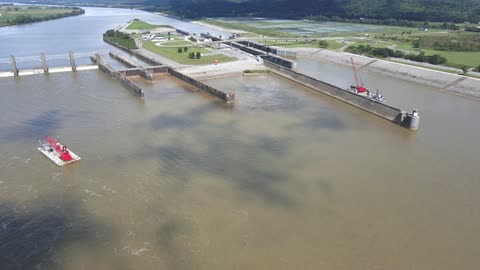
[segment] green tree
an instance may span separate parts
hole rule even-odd
[[[195,57],[195,53],[194,52],[190,52],[189,54],[189,58],[192,59],[196,58]]]
[[[196,59],[200,59],[201,58],[201,54],[202,53],[198,52],[196,54]]]
[[[319,46],[322,48],[328,48],[329,45],[327,41],[324,40],[320,40],[319,42]]]
[[[188,47],[184,47],[183,50],[185,52],[187,52],[188,51]]]
[[[184,52],[183,51],[182,48],[178,48],[177,52],[180,53]]]

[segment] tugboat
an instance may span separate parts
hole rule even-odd
[[[364,87],[363,82],[359,83],[359,79],[357,73],[357,69],[353,59],[353,57],[351,57],[352,70],[353,72],[356,85],[353,85],[349,88],[356,94],[361,95],[376,101],[382,102],[386,102],[386,100],[380,93],[378,89],[377,89],[375,94],[372,94],[368,89]]]
[[[65,146],[54,140],[50,137],[46,136],[47,143],[44,143],[37,149],[49,158],[55,163],[59,166],[62,166],[82,159],[77,155],[71,151]]]
[[[381,94],[378,89],[377,89],[375,94],[371,95],[370,98],[377,101],[381,102],[385,102],[387,101]]]

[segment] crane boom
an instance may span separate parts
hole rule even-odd
[[[361,92],[366,92],[367,90],[363,85],[363,83],[361,84],[360,85],[357,73],[356,65],[355,65],[353,57],[351,57],[351,61],[352,67],[353,72],[356,85],[356,88],[358,92],[363,93]]]

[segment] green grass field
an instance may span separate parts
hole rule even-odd
[[[256,27],[244,23],[230,22],[226,22],[226,21],[207,19],[209,20],[202,20],[202,22],[224,28],[233,29],[239,30],[252,33],[263,36],[274,37],[296,37],[298,36],[271,29],[267,29]]]
[[[220,63],[224,62],[228,62],[236,60],[236,58],[227,56],[222,54],[207,55],[203,56],[199,59],[193,59],[189,58],[190,52],[205,54],[210,54],[211,51],[197,46],[192,43],[185,41],[178,41],[166,42],[164,46],[177,46],[175,47],[166,47],[156,46],[154,42],[146,41],[143,45],[144,48],[176,62],[182,64],[193,65],[197,65],[212,64],[216,59]],[[178,48],[183,48],[185,46],[189,47],[187,52],[178,53]]]
[[[267,41],[258,40],[257,43],[258,43],[271,46],[276,46],[286,48],[297,48],[301,47],[312,48],[319,48],[319,49],[323,48],[319,46],[319,42],[318,40],[316,41],[305,43],[305,39],[301,40],[299,37],[298,41],[292,40],[287,40],[287,41],[278,39],[280,40],[277,41],[273,40],[265,40]],[[333,40],[324,40],[328,42],[328,49],[335,50],[337,50],[343,46],[341,43]]]
[[[129,30],[149,30],[153,29],[166,27],[171,28],[171,26],[167,25],[156,25],[150,24],[146,22],[139,20],[133,20],[126,29]]]
[[[480,63],[480,52],[460,52],[440,51],[436,50],[422,49],[425,53],[427,55],[439,54],[447,58],[448,59],[448,63],[447,65],[455,67],[467,66],[472,67],[477,67]]]

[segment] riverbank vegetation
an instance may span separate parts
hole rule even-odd
[[[0,5],[0,27],[3,26],[16,25],[37,22],[56,19],[84,14],[85,11],[83,9],[74,7],[63,7],[41,6],[27,6],[5,5]]]
[[[346,51],[357,54],[364,54],[368,56],[374,57],[389,58],[391,57],[396,58],[402,58],[418,62],[426,62],[437,65],[443,64],[447,62],[446,58],[442,56],[437,54],[431,55],[427,55],[422,51],[416,54],[412,53],[406,54],[402,51],[398,50],[393,50],[389,48],[381,48],[369,46],[360,45],[358,46],[350,46]]]
[[[111,29],[110,29],[103,35],[104,39],[117,44],[131,50],[139,48],[136,45],[135,40],[128,34],[118,31]]]
[[[167,25],[158,25],[150,24],[141,20],[137,19],[134,19],[128,26],[126,29],[129,30],[149,30],[159,28],[172,28],[171,26]]]
[[[252,70],[246,69],[248,70],[244,70],[243,73],[246,74],[257,74],[266,73],[270,73],[270,70],[264,69],[258,69]]]

